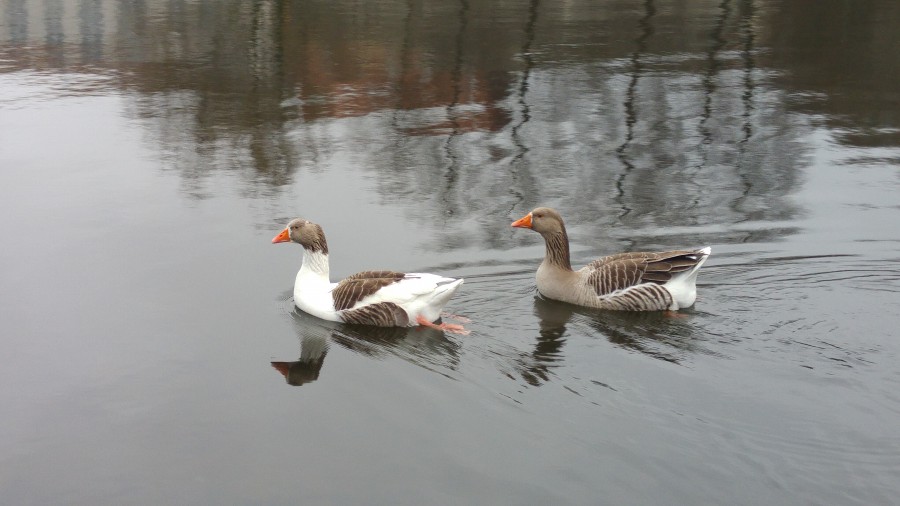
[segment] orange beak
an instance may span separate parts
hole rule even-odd
[[[286,227],[282,232],[272,239],[272,243],[291,242],[289,230]]]
[[[528,213],[527,215],[516,221],[511,224],[512,227],[523,228],[532,228],[532,213]]]

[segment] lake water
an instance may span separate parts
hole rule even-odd
[[[0,331],[0,486],[4,504],[860,504],[896,504],[900,490],[900,2],[752,0],[687,1],[312,1],[0,0]],[[538,204],[555,207],[566,217],[576,267],[612,252],[710,245],[714,253],[700,273],[698,302],[680,318],[587,310],[538,298],[533,277],[544,251],[539,235],[508,226]],[[468,337],[420,329],[367,329],[324,323],[292,309],[291,291],[302,248],[269,241],[297,215],[319,222],[328,236],[334,278],[371,268],[434,272],[467,279],[447,310],[470,318]]]

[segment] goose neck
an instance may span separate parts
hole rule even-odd
[[[572,271],[570,262],[569,241],[564,227],[562,230],[545,235],[546,252],[544,262],[548,264],[568,271]]]
[[[304,250],[303,260],[300,271],[300,275],[319,277],[329,280],[329,263],[328,254],[321,251],[314,251]]]

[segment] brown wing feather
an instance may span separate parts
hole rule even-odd
[[[397,282],[401,280],[405,277],[404,273],[389,271],[364,271],[352,275],[340,281],[332,292],[332,296],[335,309],[339,311],[349,309],[364,298],[376,292],[383,287]]]
[[[637,284],[640,280],[644,272],[644,264],[636,260],[625,258],[612,261],[604,261],[605,259],[598,260],[589,265],[590,273],[588,278],[588,282],[594,289],[598,295],[605,295],[624,288]]]
[[[672,274],[690,270],[704,257],[699,251],[678,250],[665,252],[634,252],[612,255],[595,260],[588,265],[590,272],[588,279],[589,284],[593,287],[598,295],[606,295],[615,291],[643,283],[650,283],[663,284],[672,278]]]
[[[362,271],[351,275],[343,279],[342,281],[365,279],[393,279],[398,280],[402,279],[407,275],[404,273],[387,270],[372,270],[368,271]]]

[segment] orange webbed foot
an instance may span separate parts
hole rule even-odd
[[[663,317],[674,318],[687,318],[688,315],[672,310],[667,310],[663,311]]]
[[[416,322],[421,326],[432,328],[439,330],[462,335],[467,335],[471,332],[467,330],[461,325],[446,323],[436,324],[429,321],[420,315],[416,317]]]

